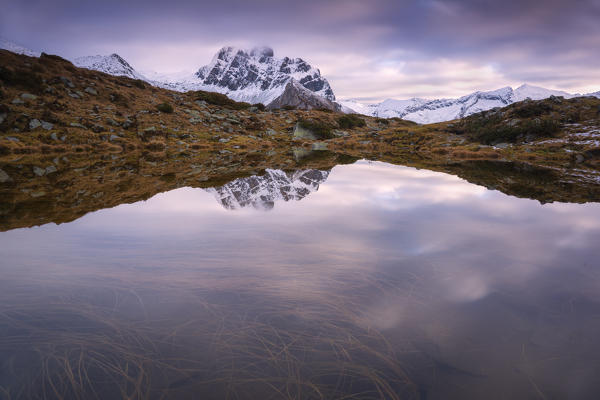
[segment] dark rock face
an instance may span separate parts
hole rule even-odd
[[[300,58],[293,59],[286,57],[279,59],[275,58],[273,50],[267,47],[258,47],[250,50],[236,49],[232,47],[223,47],[215,56],[210,64],[198,70],[195,76],[200,80],[200,84],[215,88],[214,91],[219,91],[238,101],[251,101],[268,103],[280,94],[291,80],[295,79],[306,89],[330,101],[335,101],[335,96],[327,80],[321,76],[320,71]]]
[[[286,86],[282,94],[273,101],[267,105],[267,109],[275,109],[289,106],[304,110],[317,109],[326,109],[334,111],[340,111],[341,107],[339,104],[318,95],[303,86],[298,82],[292,79]]]

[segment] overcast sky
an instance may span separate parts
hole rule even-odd
[[[264,44],[274,48],[276,57],[301,57],[320,69],[331,85],[338,98],[356,98],[367,101],[395,98],[423,97],[430,98],[460,96],[476,90],[490,90],[509,85],[517,86],[525,82],[546,87],[584,93],[600,90],[600,0],[373,0],[369,1],[349,0],[214,0],[210,1],[174,0],[1,0],[0,36],[30,48],[70,57],[118,52],[137,69],[163,72],[192,71],[209,62],[216,51],[226,45],[246,47]]]

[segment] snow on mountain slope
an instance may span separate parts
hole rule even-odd
[[[268,104],[272,102],[282,94],[289,82],[293,79],[315,94],[331,101],[335,100],[334,94],[327,80],[321,76],[320,71],[299,58],[292,59],[287,57],[281,59],[275,58],[273,50],[267,47],[259,47],[249,50],[240,49],[232,47],[223,47],[213,58],[209,64],[201,68],[194,74],[184,79],[173,79],[155,82],[159,86],[179,91],[198,90],[220,92],[237,101]]]
[[[125,76],[134,79],[141,79],[146,81],[149,80],[136,71],[130,64],[117,54],[112,54],[108,56],[99,55],[79,57],[71,60],[75,66],[98,71],[117,76]]]
[[[364,104],[353,100],[343,101],[338,101],[342,106],[350,109],[354,112],[361,114],[375,116],[385,118],[397,117],[405,112],[405,110],[414,108],[425,104],[428,100],[416,98],[405,100],[388,99],[379,104]]]
[[[591,96],[595,97],[600,98],[600,91],[596,91],[598,92],[595,92],[587,94],[587,96]]]
[[[2,38],[0,38],[0,49],[7,50],[17,54],[21,54],[32,57],[39,57],[41,53],[29,49],[15,43]]]
[[[514,90],[514,95],[515,101],[521,101],[529,98],[533,100],[539,100],[547,98],[553,95],[556,96],[561,96],[565,98],[570,98],[580,96],[578,93],[574,95],[563,91],[546,89],[541,87],[524,84]]]
[[[319,189],[319,185],[327,179],[330,171],[312,170],[301,170],[293,172],[287,172],[280,170],[267,169],[264,175],[239,178],[220,187],[205,189],[209,192],[213,193],[216,199],[224,208],[232,210],[251,206],[257,209],[269,210],[273,208],[276,201],[300,200]]]
[[[566,98],[571,98],[577,96],[566,92],[542,88],[525,84],[514,90],[510,87],[506,87],[492,91],[484,92],[478,91],[456,99],[447,99],[425,100],[421,99],[395,100],[390,99],[378,104],[366,105],[350,101],[339,101],[342,105],[362,114],[385,118],[397,117],[423,124],[441,122],[460,118],[497,107],[504,107],[515,102],[524,100],[528,98],[535,100],[543,99],[552,96],[562,96]]]

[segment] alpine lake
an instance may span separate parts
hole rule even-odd
[[[254,171],[235,165],[219,166],[209,178],[188,164],[173,172],[155,162],[145,166],[105,159],[101,171],[94,160],[84,160],[61,172],[14,181],[2,187],[0,209],[0,399],[564,399],[596,399],[600,389],[600,196],[547,170],[513,163],[477,161],[430,169],[319,152],[295,154],[288,161]],[[2,167],[14,178],[19,172]]]

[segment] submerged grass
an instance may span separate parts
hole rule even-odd
[[[356,310],[368,293],[363,284],[348,288],[355,291],[352,296],[332,296],[317,291],[304,298],[280,298],[278,288],[256,285],[257,289],[251,289],[244,280],[227,279],[216,285],[217,276],[190,285],[180,281],[167,283],[168,291],[157,293],[157,283],[146,282],[135,289],[124,283],[98,288],[82,287],[67,291],[59,298],[48,299],[30,292],[22,298],[3,298],[0,314],[0,354],[3,362],[0,366],[0,391],[7,399],[101,399],[108,398],[153,399],[173,398],[234,399],[333,399],[337,398],[396,399],[415,397],[415,389],[392,348],[377,330],[365,326]],[[372,284],[384,290],[388,283],[370,280]],[[156,303],[157,297],[169,304]]]

